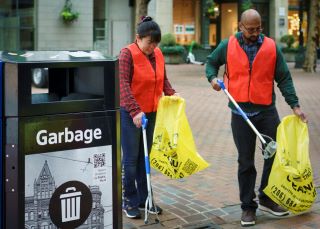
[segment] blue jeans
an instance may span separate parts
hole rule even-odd
[[[123,175],[122,179],[123,183],[123,208],[134,208],[141,204],[144,205],[148,194],[147,189],[147,184],[145,167],[144,152],[142,129],[135,126],[129,112],[122,108],[120,109],[121,119],[121,133],[122,157]],[[146,131],[147,138],[148,152],[150,152],[152,144],[156,116],[156,112],[151,113],[147,113],[146,116],[148,120]]]
[[[257,172],[254,163],[257,136],[242,117],[243,116],[232,113],[232,117],[231,124],[234,141],[238,151],[238,178],[240,194],[241,208],[245,210],[251,209],[255,210],[257,208],[257,204],[254,200],[256,196],[255,193],[255,185]],[[277,127],[280,122],[277,110],[275,108],[270,110],[260,112],[259,114],[248,118],[260,133],[267,135],[274,140],[276,140]],[[267,186],[270,173],[274,159],[274,155],[272,158],[266,159],[265,158],[259,191],[259,199],[269,199],[262,190]],[[270,140],[264,139],[268,142]]]

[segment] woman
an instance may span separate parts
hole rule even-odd
[[[165,68],[164,58],[160,50],[157,46],[161,39],[161,32],[157,23],[152,20],[152,17],[143,17],[137,28],[136,41],[121,50],[119,59],[120,95],[121,129],[121,142],[123,155],[122,162],[124,172],[123,181],[123,210],[128,218],[142,218],[139,209],[144,208],[147,195],[147,187],[144,156],[143,140],[141,128],[141,120],[144,113],[149,121],[146,129],[148,150],[151,150],[158,101],[164,92],[165,95],[177,95],[167,79]],[[161,214],[162,209],[158,206],[150,212]]]

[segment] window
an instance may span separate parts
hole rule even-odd
[[[238,26],[238,12],[237,7],[238,9],[238,4],[236,3],[225,3],[221,4],[221,39],[229,38],[229,37],[237,32]]]
[[[30,220],[34,220],[34,212],[30,212]]]
[[[195,33],[194,29],[195,31],[194,25],[192,24],[186,24],[185,27],[185,34],[194,34]]]
[[[176,24],[175,26],[174,24],[174,33],[177,34],[183,34],[184,32],[184,26],[180,24]]]
[[[289,10],[288,13],[288,34],[293,35],[295,39],[296,43],[294,46],[297,46],[299,41],[300,31],[300,24],[299,11],[293,10]],[[303,20],[301,24],[301,28],[302,32],[305,32],[301,35],[303,35],[303,40],[306,41],[307,39],[307,13],[308,12],[304,11],[302,16],[303,18]]]
[[[49,225],[48,222],[43,222],[40,227],[42,229],[49,229]]]
[[[25,0],[21,1],[11,0],[7,0],[5,1],[1,1],[0,8],[0,50],[34,50],[34,0]]]

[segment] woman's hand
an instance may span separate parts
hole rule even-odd
[[[142,125],[142,117],[144,114],[145,113],[141,112],[139,113],[133,118],[133,122],[137,128],[140,128]]]

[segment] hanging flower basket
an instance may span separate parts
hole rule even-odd
[[[65,23],[69,23],[74,21],[78,19],[79,15],[79,13],[74,11],[73,12],[72,5],[72,4],[70,0],[66,0],[65,4],[60,14],[60,15],[62,19]]]
[[[204,11],[204,15],[207,17],[212,18],[217,18],[215,17],[219,16],[219,8],[218,4],[216,4],[214,0],[206,0]]]

